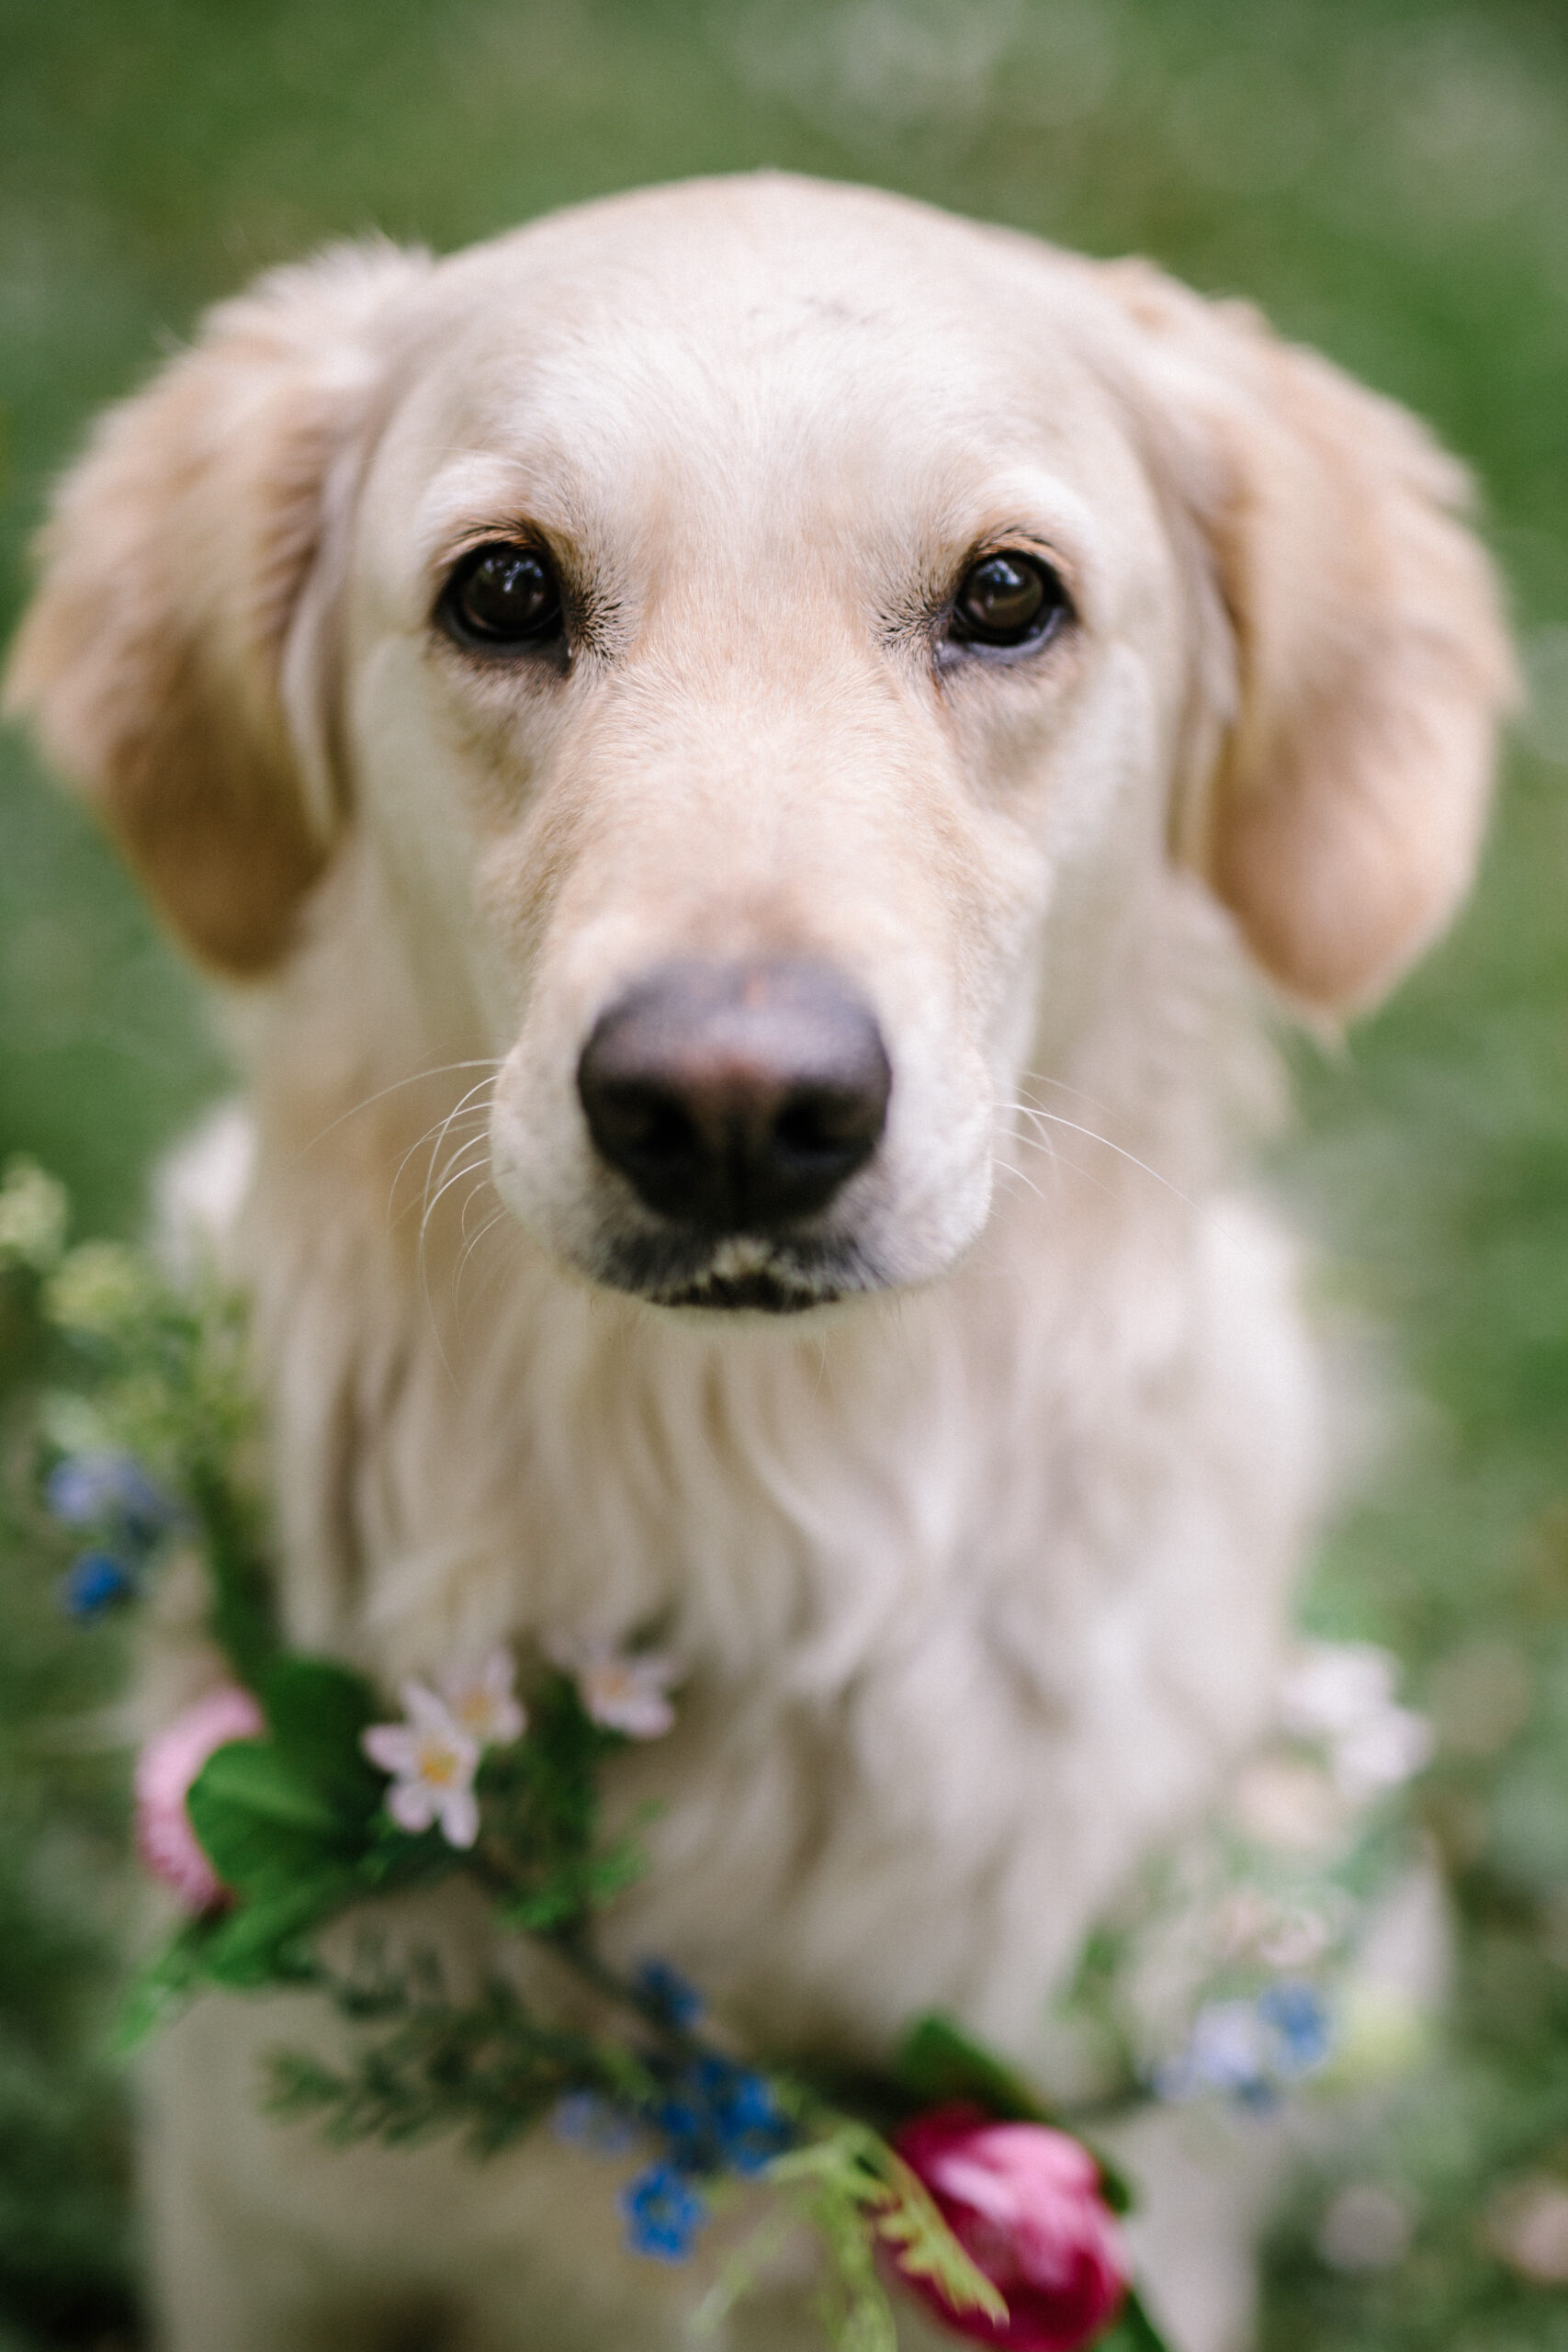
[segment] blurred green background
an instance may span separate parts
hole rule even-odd
[[[133,384],[212,297],[324,238],[376,228],[446,249],[557,204],[648,179],[770,164],[879,182],[1102,254],[1140,248],[1205,289],[1251,296],[1283,327],[1427,415],[1479,473],[1489,535],[1509,575],[1532,685],[1479,897],[1456,935],[1341,1053],[1297,1052],[1304,1120],[1278,1172],[1323,1246],[1325,1306],[1371,1335],[1410,1397],[1325,1549],[1309,1607],[1320,1627],[1394,1645],[1441,1736],[1423,1803],[1451,1877],[1462,1937],[1451,2024],[1404,2098],[1299,2195],[1270,2247],[1267,2347],[1437,2347],[1471,2352],[1568,2346],[1568,17],[1558,5],[1431,6],[1377,0],[0,0],[0,622],[10,623],[46,486],[98,403]],[[123,1765],[92,1726],[118,1670],[115,1635],[63,1631],[36,1546],[0,1521],[0,2346],[126,2346],[137,2340],[119,2087],[98,2055],[116,1940]],[[69,1181],[84,1230],[134,1229],[152,1155],[224,1080],[198,1002],[93,832],[11,739],[0,742],[0,1155],[24,1148]],[[1348,2183],[1380,2226],[1323,2228]]]

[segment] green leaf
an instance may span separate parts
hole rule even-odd
[[[1132,2211],[1136,2204],[1136,2196],[1127,2177],[1105,2157],[1100,2149],[1084,2140],[1083,2143],[1099,2166],[1100,2192],[1106,2204],[1114,2214],[1122,2216]]]
[[[127,2056],[188,1996],[204,1976],[207,1953],[217,1922],[208,1917],[185,1922],[158,1953],[139,1970],[129,1987],[110,2037],[111,2055]]]
[[[894,2157],[896,2199],[875,2216],[876,2234],[895,2250],[899,2268],[908,2276],[931,2280],[957,2312],[978,2312],[996,2324],[1004,2324],[1009,2317],[1006,2301],[993,2281],[982,2271],[955,2237],[926,2188],[908,2169]]]
[[[219,1919],[201,1956],[200,1974],[209,1982],[233,1987],[256,1988],[268,1984],[308,1984],[317,1973],[306,1943],[310,1932],[367,1891],[356,1871],[341,1867],[297,1877],[276,1891],[240,1905]]]
[[[325,1795],[344,1817],[364,1820],[380,1809],[386,1781],[365,1756],[360,1744],[362,1732],[384,1712],[373,1686],[363,1677],[332,1659],[287,1654],[275,1659],[264,1675],[260,1692],[271,1739],[294,1772]]]
[[[899,2086],[919,2101],[934,2105],[953,2101],[971,2101],[999,2120],[1051,2123],[1053,2115],[1026,2081],[999,2059],[968,2036],[945,2014],[934,2012],[920,2017],[909,2027],[893,2056],[892,2072]]]
[[[241,1896],[280,1890],[344,1860],[344,1825],[339,1811],[268,1741],[241,1741],[223,1746],[209,1758],[187,1794],[186,1808],[194,1829],[222,1884]]]
[[[1155,2326],[1136,2291],[1133,2290],[1128,2295],[1115,2322],[1108,2332],[1094,2340],[1093,2352],[1169,2352],[1166,2341]]]
[[[502,1921],[525,1932],[538,1935],[554,1934],[581,1918],[585,1907],[581,1886],[574,1878],[570,1883],[554,1883],[498,1905]]]

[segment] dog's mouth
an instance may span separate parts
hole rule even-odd
[[[808,1289],[764,1269],[731,1278],[716,1273],[676,1291],[647,1294],[654,1303],[669,1307],[682,1307],[720,1311],[754,1311],[775,1315],[796,1314],[837,1300],[842,1294],[831,1289]]]
[[[870,1267],[842,1242],[741,1235],[713,1238],[671,1234],[623,1237],[613,1245],[606,1262],[596,1270],[600,1280],[661,1307],[725,1313],[748,1312],[778,1316],[800,1314],[839,1302],[847,1295],[884,1287]]]

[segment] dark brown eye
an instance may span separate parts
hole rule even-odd
[[[975,563],[962,580],[954,600],[951,635],[960,642],[1013,649],[1043,641],[1071,611],[1070,599],[1057,572],[1040,558],[1011,551],[999,551]]]
[[[547,556],[536,547],[516,542],[491,542],[470,551],[457,564],[443,593],[437,615],[451,635],[461,642],[500,646],[536,644],[558,637],[563,625],[558,582]]]

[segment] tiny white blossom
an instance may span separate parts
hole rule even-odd
[[[400,1827],[418,1835],[438,1822],[446,1843],[462,1849],[473,1846],[478,1834],[479,1811],[472,1783],[480,1755],[478,1741],[454,1719],[442,1699],[425,1685],[410,1680],[401,1690],[407,1721],[367,1727],[361,1736],[362,1750],[378,1768],[394,1776],[387,1796],[387,1809]]]
[[[1323,1744],[1336,1784],[1351,1803],[1359,1804],[1409,1779],[1430,1760],[1434,1741],[1427,1719],[1395,1702],[1397,1662],[1386,1652],[1368,1644],[1317,1644],[1305,1646],[1285,1681],[1281,1695],[1281,1724],[1288,1733]]]
[[[1350,1734],[1393,1704],[1397,1672],[1396,1662],[1389,1653],[1369,1643],[1314,1643],[1302,1645],[1280,1688],[1280,1721],[1286,1732],[1308,1739],[1334,1739]]]
[[[1404,1783],[1426,1767],[1433,1755],[1435,1741],[1430,1725],[1421,1714],[1394,1704],[1334,1744],[1331,1759],[1336,1781],[1350,1801],[1359,1803]]]
[[[515,1663],[507,1649],[497,1648],[473,1672],[447,1672],[439,1678],[439,1692],[451,1717],[482,1749],[512,1744],[521,1736],[526,1725],[526,1713],[514,1690]]]
[[[666,1694],[681,1677],[681,1663],[670,1653],[625,1652],[605,1637],[547,1635],[543,1646],[552,1664],[574,1678],[584,1711],[594,1723],[635,1739],[647,1740],[662,1736],[674,1724],[674,1711]]]

